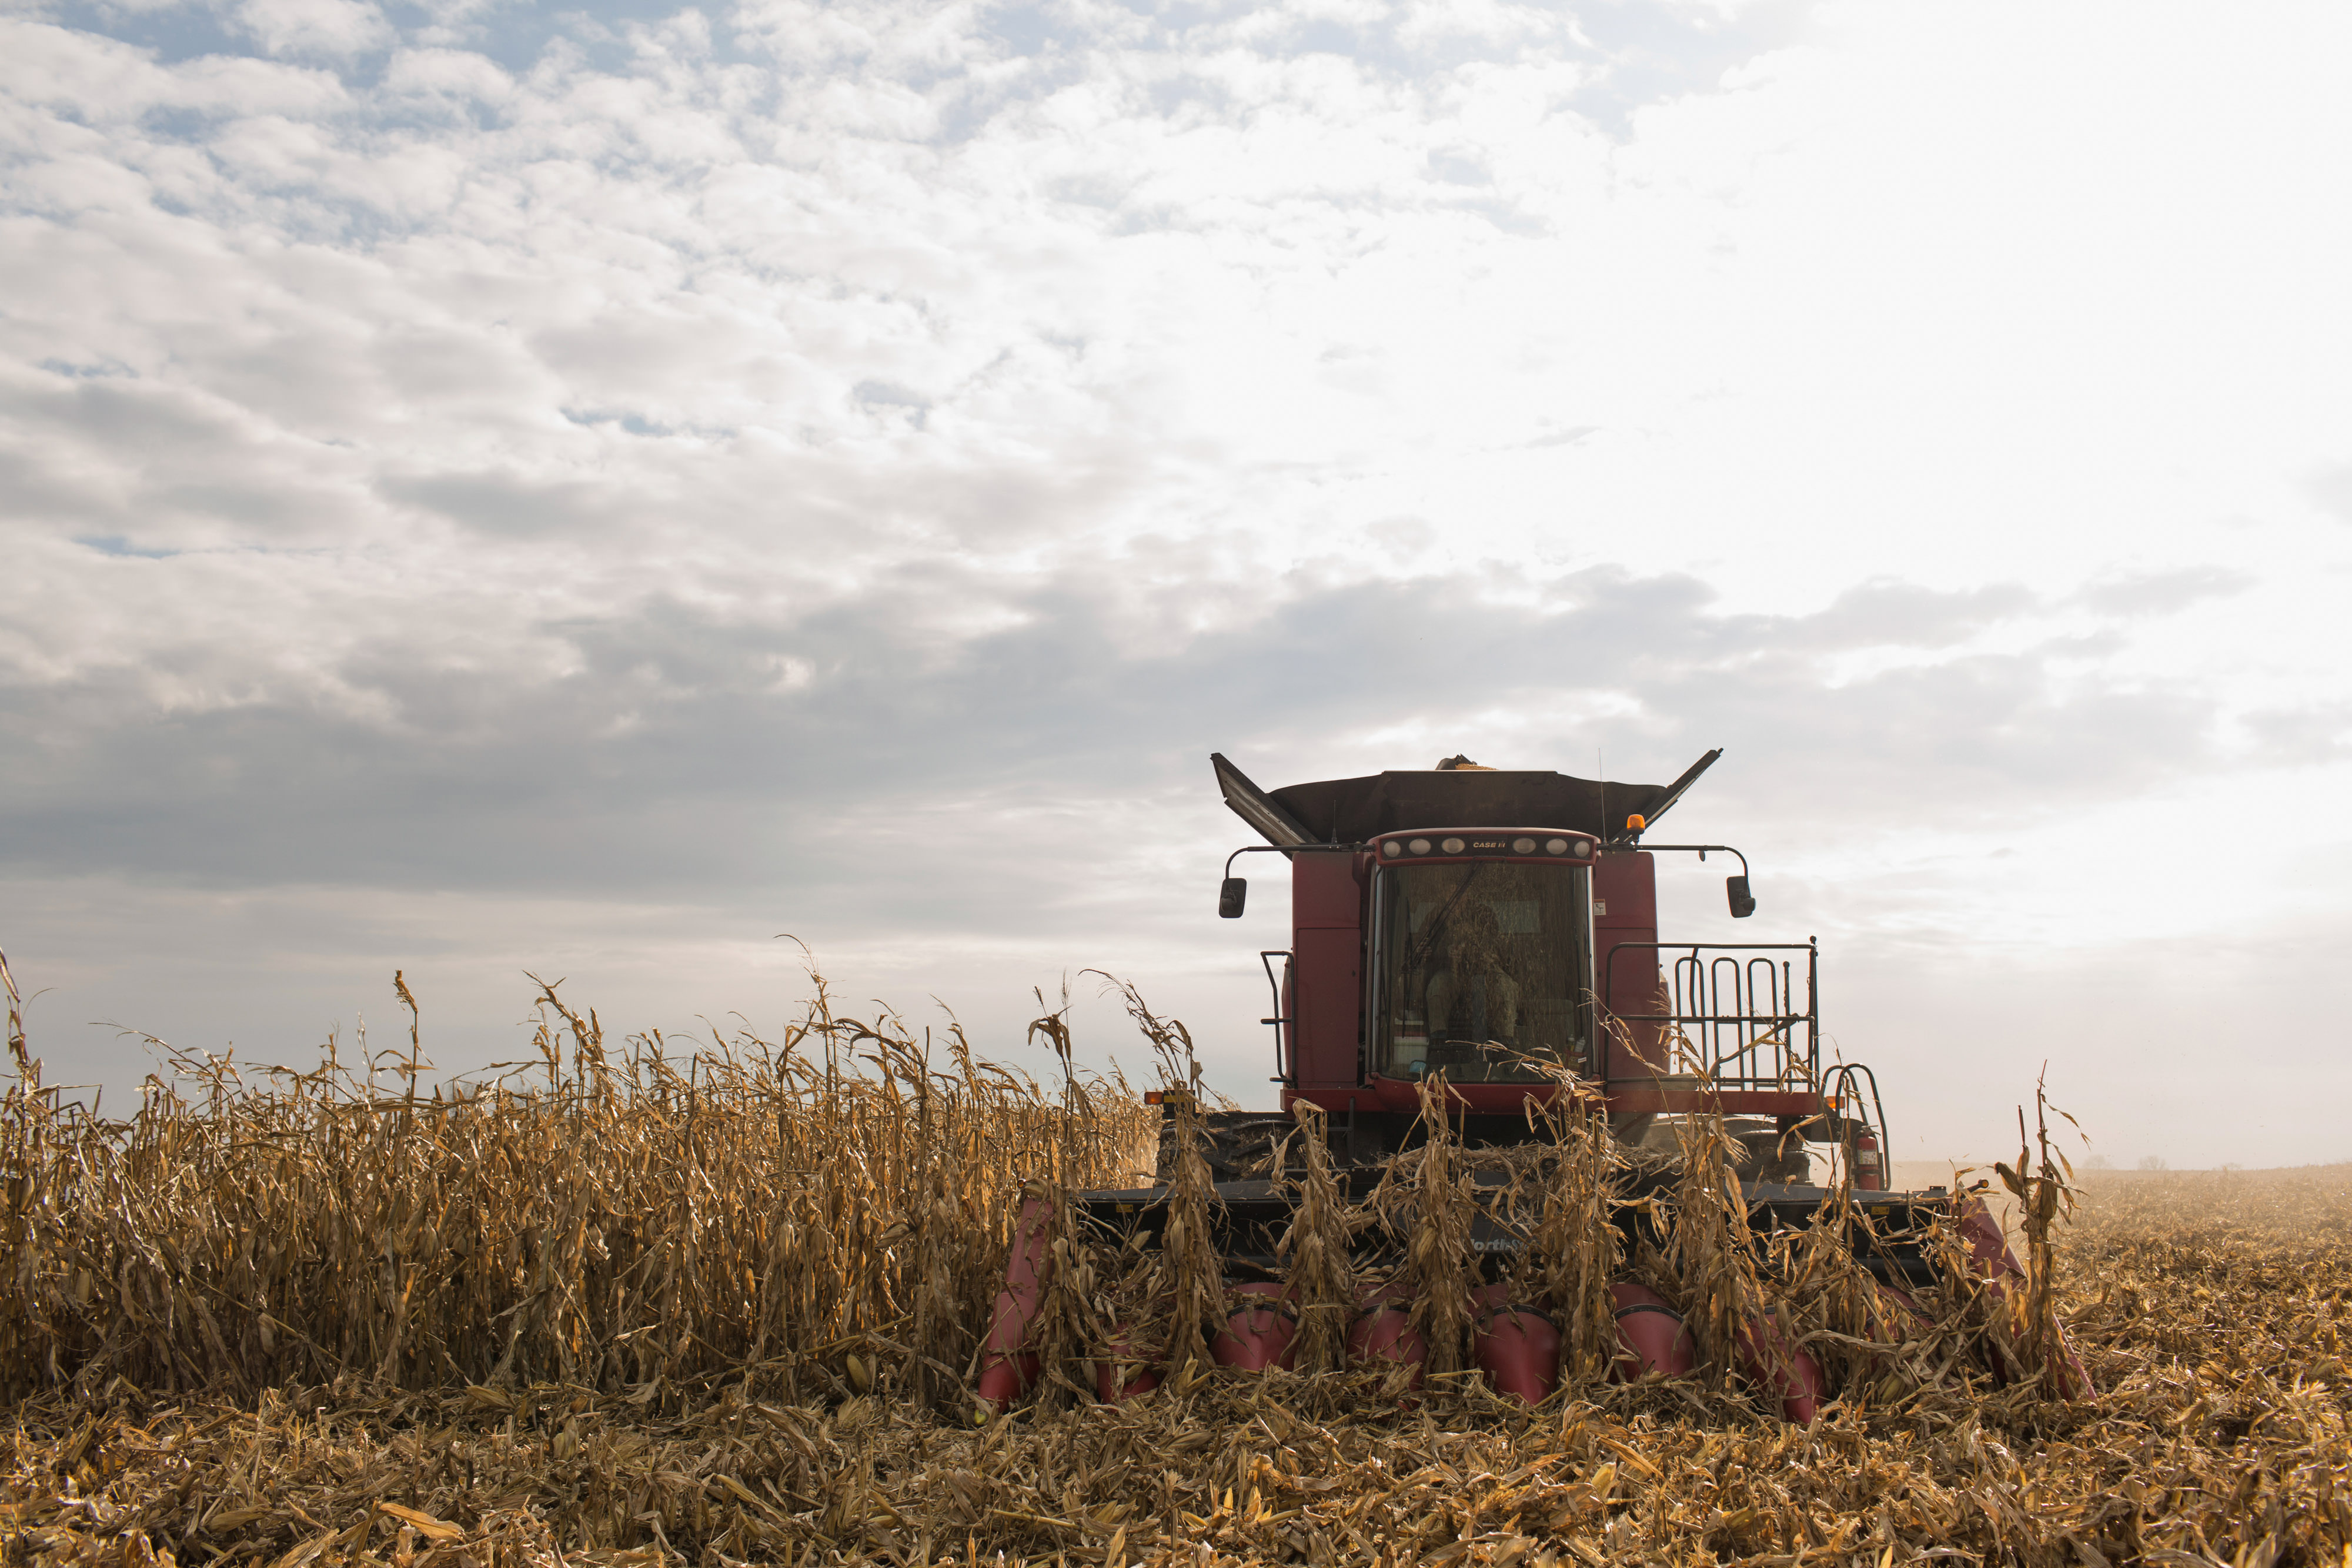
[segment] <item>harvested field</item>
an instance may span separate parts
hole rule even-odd
[[[1032,1084],[893,1022],[838,1020],[821,1006],[784,1040],[616,1047],[551,996],[535,1085],[466,1095],[374,1094],[328,1070],[238,1087],[215,1069],[188,1094],[159,1085],[131,1122],[101,1127],[21,1075],[0,1128],[8,1188],[0,1363],[12,1404],[0,1465],[5,1563],[250,1563],[260,1568],[495,1568],[533,1563],[2352,1563],[2342,1318],[2352,1306],[2352,1170],[2086,1176],[2081,1215],[2056,1235],[2056,1309],[2100,1392],[2091,1406],[1950,1370],[1860,1380],[1809,1429],[1768,1416],[1734,1379],[1575,1384],[1532,1412],[1458,1377],[1402,1403],[1369,1374],[1195,1375],[1115,1407],[1064,1399],[973,1427],[968,1381],[1021,1191],[1120,1179],[1150,1158],[1155,1119],[1117,1083]]]

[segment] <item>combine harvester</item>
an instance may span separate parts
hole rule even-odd
[[[1868,1066],[1821,1061],[1814,941],[1738,944],[1661,941],[1654,876],[1658,855],[1737,858],[1726,892],[1734,918],[1754,913],[1745,855],[1725,844],[1644,842],[1643,836],[1722,754],[1716,749],[1663,788],[1484,768],[1456,757],[1437,768],[1261,789],[1221,755],[1211,758],[1226,804],[1266,841],[1229,856],[1218,913],[1238,918],[1249,891],[1234,862],[1248,852],[1280,852],[1290,862],[1292,946],[1259,955],[1271,988],[1280,1113],[1201,1111],[1178,1089],[1155,1095],[1208,1164],[1215,1192],[1207,1212],[1230,1312],[1205,1325],[1214,1362],[1244,1369],[1293,1364],[1302,1342],[1281,1254],[1299,1189],[1279,1180],[1280,1147],[1305,1124],[1320,1126],[1344,1197],[1366,1198],[1396,1159],[1427,1143],[1433,1098],[1470,1166],[1480,1150],[1538,1154],[1551,1135],[1542,1112],[1573,1098],[1601,1112],[1623,1161],[1613,1196],[1622,1200],[1673,1189],[1692,1134],[1719,1139],[1754,1237],[1817,1224],[1832,1188],[1812,1184],[1816,1149],[1853,1194],[1846,1247],[1901,1313],[1924,1316],[1915,1299],[1963,1254],[1929,1244],[1939,1228],[1963,1242],[1969,1273],[2000,1300],[2025,1279],[2002,1231],[1974,1192],[1886,1190],[1886,1119]],[[1037,1325],[1050,1270],[1050,1215],[1035,1199],[1024,1209],[980,1364],[982,1409],[1005,1409],[1038,1379]],[[1561,1337],[1556,1304],[1507,1300],[1510,1285],[1471,1290],[1472,1360],[1495,1389],[1538,1403],[1559,1385]],[[1359,1291],[1345,1346],[1349,1364],[1418,1370],[1428,1351],[1394,1239],[1354,1259]],[[1622,1276],[1607,1287],[1617,1335],[1613,1377],[1692,1371],[1695,1338],[1672,1303]],[[1171,1137],[1164,1137],[1159,1186],[1077,1194],[1078,1229],[1103,1244],[1160,1241],[1171,1219]],[[1775,1390],[1789,1418],[1806,1422],[1828,1393],[1820,1364],[1759,1319],[1739,1334],[1739,1359],[1752,1384]],[[1155,1385],[1163,1368],[1132,1358],[1097,1362],[1100,1398],[1129,1397]],[[1473,1241],[1498,1279],[1526,1230],[1482,1213]],[[2047,1355],[2058,1392],[2087,1396],[2089,1381],[2061,1339]],[[1633,1242],[1656,1208],[1621,1201],[1614,1223]]]

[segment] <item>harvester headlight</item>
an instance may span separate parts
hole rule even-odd
[[[1461,853],[1466,846],[1461,838],[1447,838],[1442,841],[1441,847],[1444,853],[1451,855]]]
[[[1413,855],[1428,854],[1431,847],[1430,841],[1424,838],[1417,838],[1411,841],[1407,847]]]
[[[1566,853],[1569,847],[1568,840],[1553,837],[1546,841],[1545,848],[1547,852],[1557,855]]]
[[[1592,846],[1589,841],[1579,840],[1575,841],[1571,847],[1571,852],[1580,858],[1591,855]]]
[[[1403,852],[1403,846],[1399,841],[1387,841],[1381,845],[1384,857],[1394,858]]]
[[[1528,855],[1535,852],[1536,843],[1532,838],[1523,837],[1514,840],[1511,846],[1512,853],[1521,855]]]

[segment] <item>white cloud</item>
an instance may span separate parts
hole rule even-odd
[[[2312,475],[2306,481],[2306,488],[2311,497],[2323,510],[2344,521],[2352,521],[2352,464],[2329,466]]]
[[[238,23],[272,56],[341,58],[381,49],[390,43],[394,33],[379,7],[361,0],[237,0],[234,13]]]

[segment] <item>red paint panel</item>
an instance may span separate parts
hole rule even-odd
[[[1254,1281],[1234,1286],[1231,1294],[1243,1299],[1242,1309],[1230,1315],[1224,1327],[1212,1339],[1211,1354],[1218,1364],[1250,1371],[1262,1371],[1276,1366],[1286,1369],[1294,1365],[1297,1351],[1296,1322],[1282,1296],[1282,1286]]]
[[[1696,1343],[1681,1315],[1653,1291],[1630,1281],[1621,1281],[1610,1287],[1620,1347],[1609,1372],[1612,1381],[1631,1382],[1654,1371],[1675,1377],[1690,1371],[1696,1365]]]
[[[1293,1072],[1300,1088],[1348,1087],[1359,1083],[1362,972],[1363,856],[1307,852],[1293,857],[1293,936],[1290,1008]]]
[[[1292,998],[1294,1072],[1301,1089],[1350,1087],[1358,1084],[1361,1001],[1360,937],[1355,929],[1302,929],[1295,932]]]
[[[1097,1399],[1110,1405],[1141,1396],[1159,1385],[1160,1372],[1139,1351],[1135,1324],[1123,1322],[1117,1325],[1102,1358],[1095,1363]]]
[[[1509,1303],[1509,1286],[1499,1283],[1483,1287],[1474,1297],[1481,1309],[1473,1340],[1474,1364],[1486,1374],[1490,1386],[1498,1394],[1514,1396],[1529,1405],[1540,1404],[1556,1389],[1561,1336],[1555,1323],[1531,1308]]]
[[[976,1392],[983,1406],[1002,1411],[1036,1382],[1042,1365],[1029,1335],[1050,1266],[1047,1249],[1052,1214],[1042,1201],[1032,1197],[1024,1203],[1016,1221],[1014,1242],[1008,1255],[1005,1289],[999,1293],[983,1352]]]
[[[1368,858],[1345,853],[1307,852],[1292,857],[1292,903],[1294,929],[1335,928],[1360,929],[1363,895],[1361,862]]]
[[[1352,1326],[1347,1340],[1349,1364],[1359,1365],[1384,1364],[1410,1369],[1402,1380],[1406,1388],[1420,1388],[1429,1349],[1424,1336],[1411,1327],[1409,1312],[1400,1306],[1385,1306],[1367,1311]]]
[[[1620,943],[1652,943],[1658,939],[1654,859],[1645,852],[1604,853],[1592,869],[1596,962],[1601,967],[1601,996],[1616,1012],[1652,1013],[1670,1010],[1661,1004],[1662,979],[1654,948],[1612,952]],[[1662,1026],[1653,1022],[1628,1024],[1634,1061],[1623,1061],[1623,1051],[1612,1050],[1609,1072],[1612,1078],[1641,1074],[1645,1069],[1664,1071],[1665,1064]]]
[[[1521,1114],[1528,1104],[1548,1105],[1562,1092],[1557,1086],[1543,1084],[1507,1083],[1499,1084],[1449,1084],[1446,1101],[1456,1108],[1475,1113]],[[1362,1108],[1416,1114],[1420,1108],[1420,1086],[1409,1081],[1376,1075],[1367,1086],[1368,1097],[1362,1101]]]
[[[1636,1083],[1607,1093],[1605,1105],[1612,1113],[1714,1112],[1732,1115],[1811,1117],[1822,1113],[1821,1098],[1811,1091],[1664,1089]],[[1327,1087],[1321,1092],[1286,1096],[1285,1106],[1302,1099],[1322,1106],[1335,1116],[1346,1113],[1352,1099],[1361,1110],[1414,1113],[1420,1109],[1419,1087],[1406,1081],[1376,1076],[1359,1092],[1351,1083],[1344,1095]],[[1520,1113],[1527,1103],[1549,1104],[1560,1092],[1552,1086],[1519,1084],[1450,1084],[1448,1102],[1472,1113]]]
[[[1741,1328],[1738,1350],[1742,1372],[1753,1385],[1769,1390],[1780,1400],[1785,1419],[1801,1426],[1811,1425],[1825,1397],[1825,1381],[1821,1367],[1810,1352],[1790,1342],[1770,1318],[1755,1314]]]

